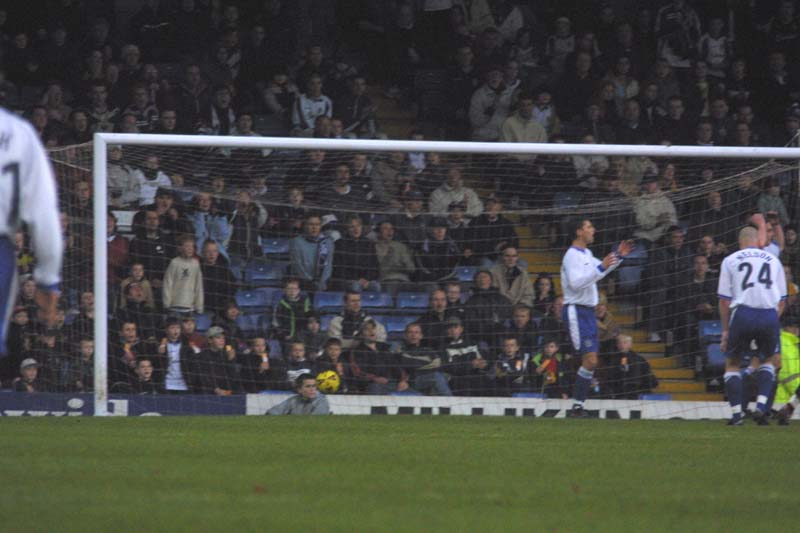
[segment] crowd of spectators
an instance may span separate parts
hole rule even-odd
[[[186,391],[220,394],[288,387],[301,374],[334,368],[342,377],[342,390],[373,393],[412,390],[434,394],[504,394],[539,391],[558,397],[568,392],[573,360],[560,320],[560,302],[552,280],[524,261],[509,207],[554,207],[561,193],[576,193],[579,206],[595,220],[603,247],[624,237],[635,237],[643,266],[637,286],[649,312],[643,319],[652,341],[671,339],[677,354],[692,354],[696,321],[715,317],[714,276],[741,223],[755,218],[768,241],[778,241],[790,275],[798,268],[800,244],[795,230],[797,179],[789,172],[761,181],[743,175],[735,187],[710,188],[702,198],[677,199],[686,186],[709,185],[726,173],[724,166],[633,157],[531,156],[448,159],[437,153],[366,153],[157,150],[109,147],[109,212],[108,220],[110,333],[109,382],[121,392]],[[800,124],[797,49],[800,27],[793,0],[746,4],[676,0],[623,0],[601,3],[492,0],[221,2],[146,0],[127,16],[115,2],[53,1],[41,9],[0,8],[0,105],[25,113],[47,146],[60,149],[55,163],[61,187],[65,249],[63,317],[55,330],[36,330],[30,257],[23,231],[16,238],[22,284],[9,335],[10,355],[2,361],[2,378],[21,390],[83,391],[91,389],[94,301],[91,289],[91,182],[72,145],[90,141],[94,132],[383,138],[375,94],[418,109],[418,123],[410,138],[489,141],[758,146],[793,144]],[[615,397],[653,388],[652,376],[604,304],[597,308],[608,372],[598,376],[598,395]],[[272,239],[285,241],[279,279],[283,291],[266,326],[245,332],[235,297]],[[360,308],[360,294],[386,293],[394,300],[406,292],[428,292],[431,306],[392,340],[381,322]],[[313,302],[316,292],[342,291],[341,313],[328,322]],[[119,232],[119,212],[131,214],[130,235]],[[558,217],[545,217],[545,225],[557,245]],[[617,209],[592,211],[593,205],[616,201]],[[458,268],[472,268],[473,280],[459,279]],[[200,316],[211,316],[211,328],[196,328]]]

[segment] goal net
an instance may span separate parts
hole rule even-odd
[[[382,405],[432,405],[447,412],[509,413],[542,413],[566,406],[580,361],[561,318],[560,266],[575,219],[591,219],[596,230],[593,254],[601,258],[623,239],[635,240],[635,251],[601,285],[601,302],[596,311],[600,337],[599,363],[588,406],[600,408],[603,400],[620,400],[627,410],[661,401],[661,411],[677,416],[692,406],[674,401],[722,402],[716,281],[721,259],[736,247],[736,231],[763,212],[766,241],[780,241],[788,273],[797,259],[796,232],[789,224],[797,206],[797,173],[793,150],[647,146],[547,145],[103,135],[90,144],[51,151],[60,186],[66,238],[62,328],[33,341],[43,391],[95,394],[97,414],[114,409],[114,399],[135,396],[150,411],[235,412],[233,405],[247,397],[249,413],[265,409],[293,391],[298,376],[311,373],[341,412],[382,412]],[[791,313],[797,287],[791,284]],[[721,402],[718,417],[728,416]]]

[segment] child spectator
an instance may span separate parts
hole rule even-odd
[[[313,310],[310,297],[301,293],[299,280],[295,278],[288,278],[284,281],[283,290],[283,295],[274,308],[272,322],[272,332],[274,337],[281,341],[293,340],[305,329],[308,316]]]
[[[318,375],[323,372],[330,371],[335,371],[339,377],[340,383],[337,393],[347,393],[350,387],[350,381],[352,378],[349,366],[342,357],[342,344],[339,339],[331,338],[323,344],[323,353],[314,362],[314,375]]]
[[[312,372],[313,363],[306,358],[306,349],[304,343],[297,341],[293,341],[289,343],[289,357],[286,363],[286,379],[285,386],[291,387],[291,385],[300,375]]]
[[[321,330],[320,317],[312,311],[308,315],[306,319],[306,325],[304,330],[300,331],[298,338],[306,346],[306,350],[310,357],[313,359],[319,356],[323,349],[324,344],[328,338],[328,333]]]
[[[658,381],[652,373],[650,366],[646,359],[632,351],[632,339],[630,335],[623,334],[617,337],[617,352],[610,355],[604,363],[607,373],[607,381],[604,387],[612,398],[619,398],[636,399],[641,394],[649,393],[658,386]]]
[[[129,284],[136,282],[141,287],[144,294],[144,300],[145,306],[149,309],[155,309],[156,303],[153,293],[153,288],[149,281],[145,276],[144,265],[140,263],[133,263],[131,266],[130,275],[120,283],[119,308],[124,309],[128,299],[124,297]]]
[[[285,373],[282,362],[278,359],[271,357],[269,346],[264,337],[260,336],[251,339],[249,348],[245,354],[245,366],[248,372],[245,389],[250,392],[258,392],[262,390],[281,390],[284,386],[285,380]]]
[[[531,358],[531,354],[520,349],[520,345],[515,337],[508,337],[503,339],[502,350],[498,356],[494,364],[495,390],[497,395],[502,396],[510,396],[514,392],[522,392],[527,390],[529,384],[528,375],[528,365]]]
[[[554,339],[547,339],[543,344],[542,350],[531,359],[532,378],[535,390],[540,391],[550,398],[567,399],[572,388],[572,383],[574,376],[572,357],[560,353],[558,342]]]
[[[34,393],[43,391],[42,390],[41,384],[38,378],[39,364],[34,358],[25,358],[20,365],[20,377],[16,378],[13,383],[13,389],[15,392]]]
[[[189,236],[184,236],[181,240],[179,248],[179,256],[171,261],[164,276],[163,289],[163,301],[165,309],[180,312],[191,311],[202,313],[204,309],[204,299],[202,275],[200,265],[195,255],[195,249],[194,240]]]

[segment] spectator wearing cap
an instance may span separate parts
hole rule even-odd
[[[415,285],[411,284],[411,277],[416,269],[413,251],[404,243],[394,240],[395,230],[391,221],[382,221],[378,227],[378,239],[376,243],[376,250],[379,272],[379,280],[383,289],[395,295],[398,290],[414,290]]]
[[[39,363],[34,358],[26,358],[21,363],[19,369],[20,376],[13,381],[13,388],[14,392],[33,393],[42,392],[43,388],[38,377],[39,367]]]
[[[495,263],[501,250],[509,246],[519,248],[519,242],[513,223],[503,216],[503,204],[497,197],[489,197],[486,202],[486,211],[470,222],[471,248],[476,259],[482,267],[489,268]]]
[[[454,395],[459,396],[479,396],[487,394],[494,386],[488,374],[489,364],[482,354],[477,342],[466,336],[464,325],[458,317],[449,317],[446,322],[447,336],[444,347],[445,360],[441,370],[451,377],[450,386]]]
[[[187,337],[183,335],[180,319],[174,316],[167,319],[164,330],[164,335],[159,342],[157,353],[159,361],[156,366],[159,370],[158,382],[163,382],[163,389],[170,394],[184,394],[190,392],[200,392],[198,368],[199,361],[195,350],[189,343]]]
[[[461,252],[456,243],[447,235],[448,225],[446,218],[436,217],[431,222],[429,226],[429,236],[421,243],[417,257],[419,264],[418,277],[421,281],[436,282],[441,282],[455,277],[454,270],[460,259]]]
[[[184,236],[181,240],[179,246],[179,255],[171,261],[164,275],[163,288],[163,304],[165,309],[175,312],[191,312],[202,313],[204,309],[204,296],[202,271],[198,260],[195,254],[195,244],[192,236]]]
[[[463,202],[466,206],[465,217],[470,220],[480,215],[483,211],[483,205],[478,196],[474,190],[464,185],[461,167],[454,165],[449,168],[446,182],[437,188],[431,195],[429,202],[429,209],[435,216],[447,216],[448,207],[451,203],[458,202]]]
[[[356,388],[368,394],[388,394],[394,392],[400,392],[410,390],[406,375],[402,372],[399,356],[391,351],[390,346],[381,340],[378,325],[373,319],[366,319],[360,325],[359,338],[350,355],[350,362]]]
[[[227,344],[224,329],[218,326],[211,326],[207,333],[207,348],[198,355],[201,365],[200,375],[202,380],[202,391],[206,394],[214,394],[218,396],[226,396],[242,392],[237,353],[233,346]]]
[[[473,141],[497,141],[500,136],[503,123],[508,117],[512,102],[513,90],[506,87],[503,81],[503,73],[501,68],[497,66],[491,66],[486,73],[485,83],[474,92],[471,98],[469,112],[469,118],[472,131],[471,137]]]
[[[334,256],[332,281],[335,286],[359,292],[366,291],[380,292],[380,284],[378,280],[378,264],[374,241],[369,240],[364,234],[363,220],[357,215],[351,215],[346,222],[347,231],[346,236],[337,241]]]
[[[633,199],[633,209],[636,221],[636,229],[633,234],[639,240],[641,244],[649,248],[665,234],[669,228],[677,224],[677,213],[674,205],[667,195],[659,189],[658,177],[652,173],[644,176],[641,182],[641,195]]]
[[[477,342],[484,341],[490,346],[494,345],[494,336],[504,321],[511,317],[511,302],[493,286],[494,281],[492,273],[488,270],[481,270],[475,274],[472,295],[465,305],[466,309],[466,325],[468,336]]]
[[[419,247],[426,238],[431,217],[423,212],[424,197],[422,191],[417,189],[411,189],[402,196],[403,205],[401,212],[390,215],[389,220],[393,223],[398,240],[415,249]]]
[[[512,305],[522,304],[532,308],[534,297],[534,289],[527,272],[519,266],[519,254],[517,248],[509,246],[502,251],[501,256],[501,261],[491,267],[490,272],[493,278],[494,287],[498,289],[499,293],[504,296],[510,301]]]
[[[333,318],[328,328],[328,334],[330,338],[336,338],[341,340],[343,349],[349,349],[353,347],[356,342],[362,326],[365,321],[371,321],[375,323],[377,341],[384,342],[387,337],[385,327],[370,316],[361,308],[361,294],[354,291],[346,291],[344,295],[344,306],[342,312]]]

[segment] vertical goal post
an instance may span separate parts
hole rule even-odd
[[[107,379],[109,346],[108,323],[109,312],[107,291],[108,255],[106,234],[107,200],[107,153],[109,145],[199,148],[306,150],[376,152],[436,152],[444,154],[523,155],[639,156],[663,159],[690,158],[770,160],[791,160],[796,164],[800,158],[800,147],[716,147],[694,146],[571,144],[561,143],[511,143],[334,139],[172,135],[96,133],[93,142],[94,240],[94,277],[95,309],[94,338],[96,348],[94,362],[94,416],[108,416],[108,386]],[[524,208],[517,213],[526,213]]]

